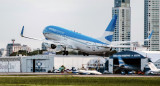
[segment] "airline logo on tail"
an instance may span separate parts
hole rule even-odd
[[[119,66],[120,67],[124,67],[125,65],[124,61],[122,60],[121,56],[118,56]]]
[[[111,44],[113,36],[114,30],[116,25],[117,15],[114,15],[111,21],[106,29],[104,33],[100,39],[101,41],[107,43],[107,44]]]
[[[146,41],[150,40],[154,32],[153,29],[152,31],[147,39],[144,40]]]

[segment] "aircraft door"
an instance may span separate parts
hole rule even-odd
[[[92,50],[95,51],[96,49],[96,43],[93,43]]]

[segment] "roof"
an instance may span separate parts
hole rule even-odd
[[[121,51],[123,52],[119,52],[109,57],[112,58],[118,58],[118,56],[121,56],[122,58],[126,58],[129,59],[127,58],[134,59],[141,58],[145,58],[145,56],[133,51]]]
[[[160,59],[160,51],[134,51],[144,56],[145,57],[151,58],[151,61],[154,62],[155,62]]]

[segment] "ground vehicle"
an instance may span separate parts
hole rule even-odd
[[[145,73],[141,71],[138,71],[137,74],[140,75],[144,75]]]

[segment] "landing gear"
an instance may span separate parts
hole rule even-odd
[[[83,56],[89,56],[89,54],[87,53],[83,53]]]
[[[63,55],[68,55],[68,51],[63,51]]]
[[[112,51],[112,47],[111,46],[110,51]]]
[[[66,47],[64,47],[63,55],[68,55],[68,51],[66,51]]]

